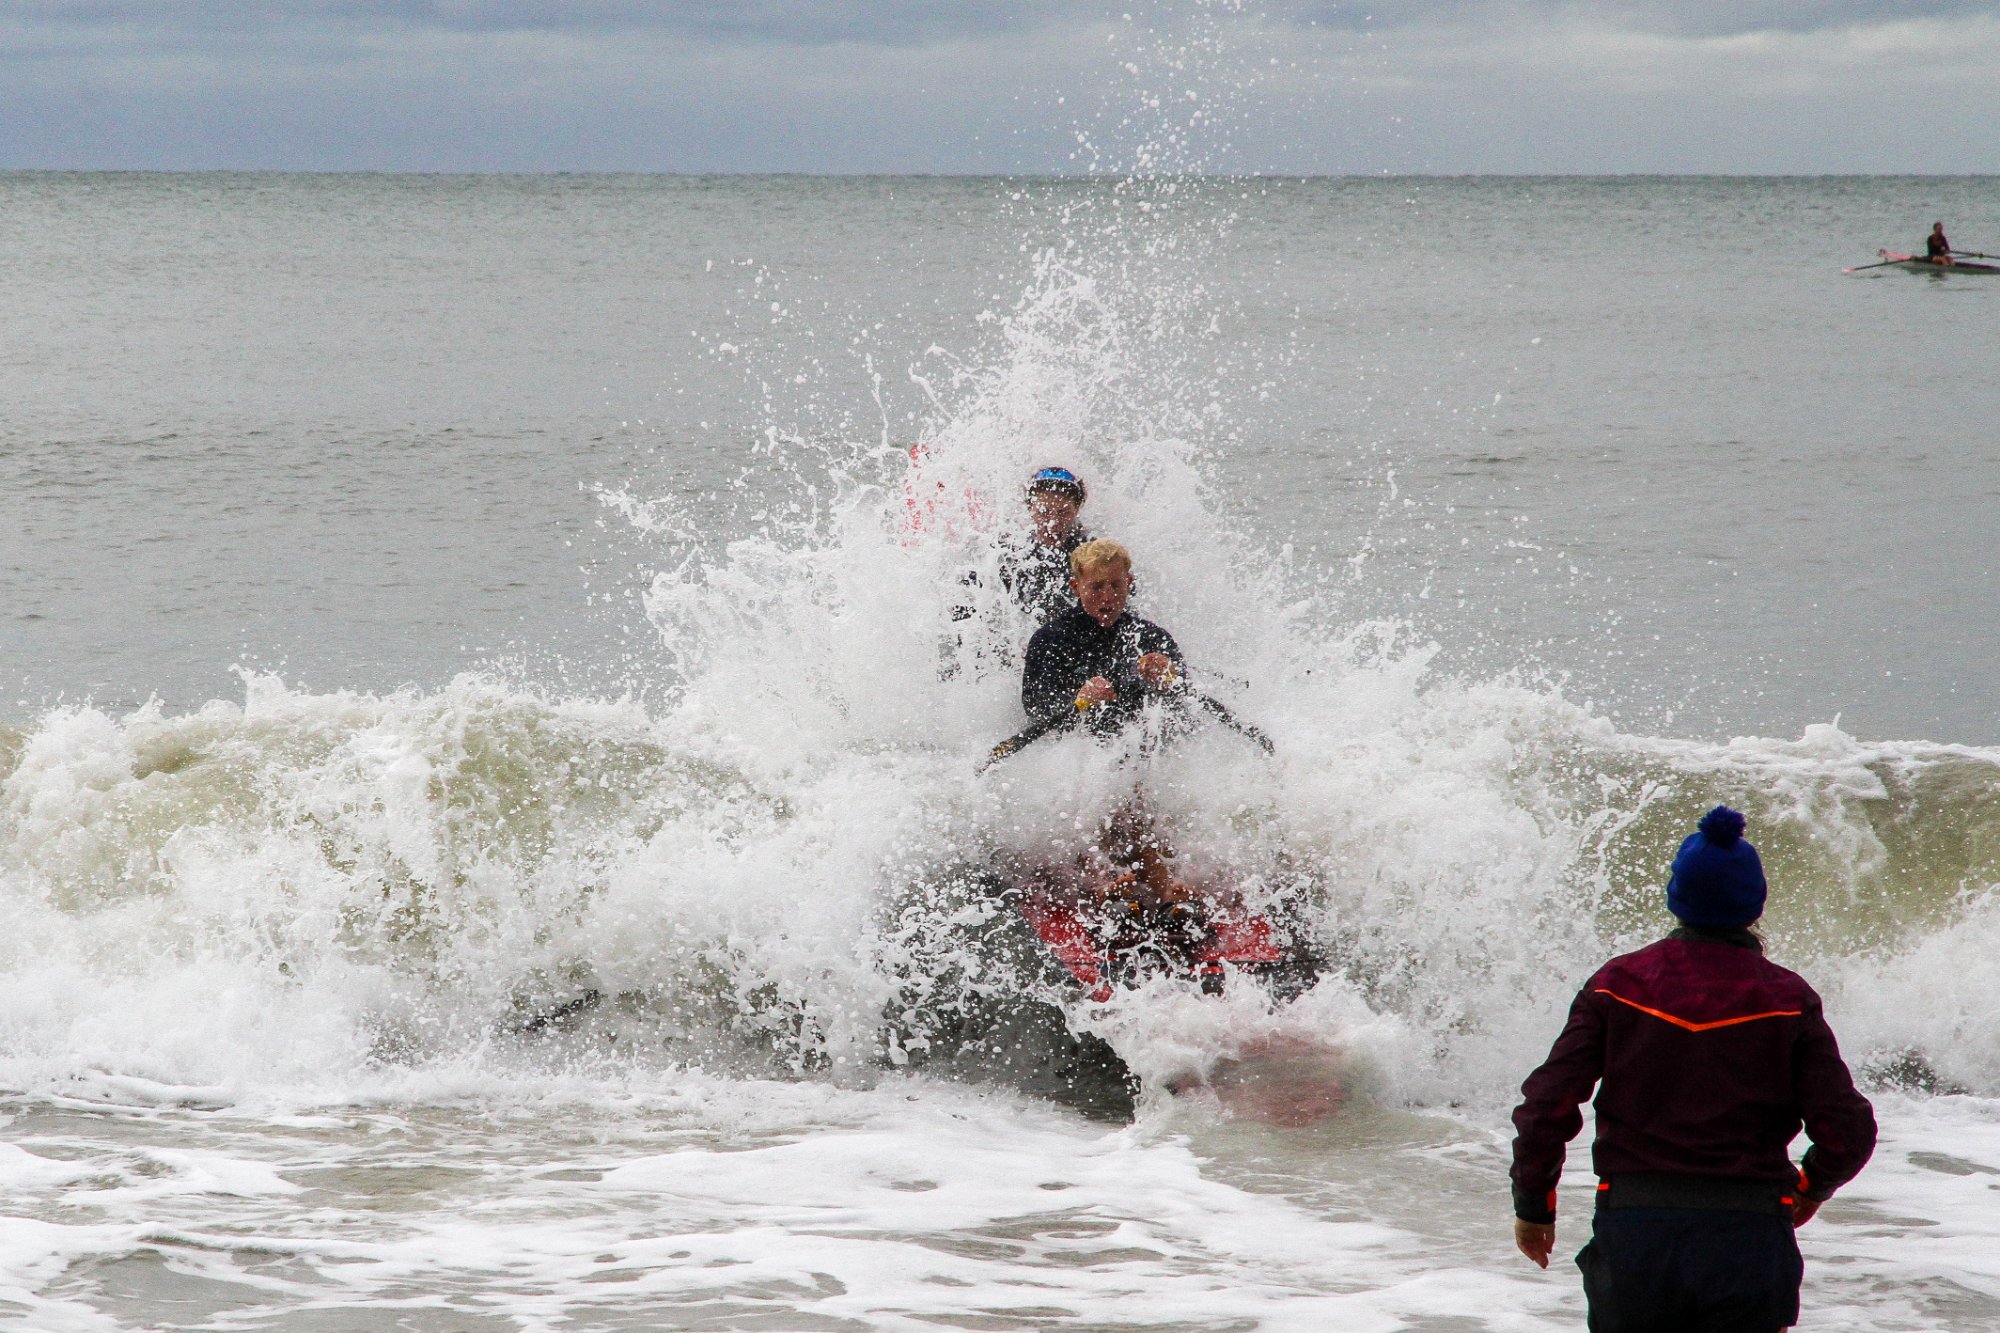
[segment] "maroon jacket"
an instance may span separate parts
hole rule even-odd
[[[1551,1222],[1566,1145],[1582,1127],[1580,1104],[1598,1085],[1593,1166],[1601,1180],[1639,1174],[1799,1186],[1810,1197],[1824,1199],[1862,1169],[1877,1138],[1871,1106],[1855,1088],[1812,988],[1799,975],[1767,961],[1749,931],[1682,930],[1644,949],[1611,960],[1585,983],[1547,1060],[1523,1083],[1511,1172],[1517,1216],[1531,1222]],[[1813,1142],[1798,1173],[1791,1166],[1787,1147],[1803,1125]]]

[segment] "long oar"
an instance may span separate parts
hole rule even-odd
[[[1064,729],[1074,724],[1089,705],[1079,700],[1076,709],[1067,713],[1055,713],[1031,723],[1025,728],[994,746],[974,770],[982,773],[992,766],[1052,732]]]
[[[1065,714],[1054,714],[1038,720],[996,745],[978,765],[976,771],[981,772],[1047,735],[1074,725],[1089,705],[1080,701],[1075,711]],[[1268,755],[1275,755],[1275,745],[1267,735],[1253,725],[1241,721],[1222,703],[1210,696],[1191,689],[1182,689],[1175,693],[1207,712],[1222,724],[1253,742]]]
[[[1996,255],[1979,252],[1973,252],[1958,250],[1948,252],[1955,257],[1962,257],[1980,259],[2000,259],[2000,255]]]
[[[1876,263],[1842,269],[1843,273],[1853,273],[1879,267],[1908,262],[1910,256],[1903,256],[1892,259],[1884,259]],[[1888,254],[1885,250],[1877,253]]]
[[[554,1004],[529,1016],[506,1025],[506,1031],[517,1036],[541,1036],[595,1007],[605,998],[601,991],[593,987],[585,989],[571,998]]]
[[[1275,746],[1269,737],[1255,726],[1241,721],[1221,702],[1208,695],[1187,689],[1186,694],[1199,706],[1208,712],[1224,725],[1258,745],[1268,755],[1275,755]]]

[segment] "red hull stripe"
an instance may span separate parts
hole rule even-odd
[[[1701,1032],[1766,1019],[1779,1017],[1800,1016],[1802,1010],[1774,1011],[1729,1018],[1702,1023],[1693,1022],[1660,1010],[1643,1005],[1603,988],[1597,988],[1596,993],[1603,994],[1634,1009],[1663,1020],[1691,1032]]]

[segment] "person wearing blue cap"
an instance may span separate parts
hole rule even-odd
[[[1031,524],[1027,534],[1002,538],[1000,561],[1000,581],[1008,592],[1037,625],[1044,625],[1076,604],[1069,585],[1071,553],[1093,538],[1077,519],[1088,495],[1085,485],[1068,469],[1052,466],[1039,469],[1025,487],[1025,500]]]
[[[1767,961],[1752,926],[1763,914],[1768,883],[1742,813],[1718,805],[1679,846],[1666,889],[1666,906],[1682,925],[1664,940],[1610,961],[1585,983],[1546,1061],[1525,1080],[1514,1120],[1512,1179],[1517,1249],[1545,1269],[1555,1244],[1556,1190],[1568,1143],[1581,1129],[1580,1103],[1596,1088],[1593,1169],[1599,1180],[1591,1240],[1578,1255],[1592,1333],[1775,1333],[1797,1322],[1802,1263],[1793,1232],[1866,1163],[1877,1139],[1872,1107],[1856,1089],[1813,989],[1799,975]],[[1787,1150],[1802,1126],[1812,1142],[1796,1169]]]
[[[1093,538],[1077,519],[1088,492],[1082,481],[1066,467],[1050,466],[1037,470],[1022,490],[1029,522],[1025,531],[1007,531],[998,541],[998,575],[1001,586],[1028,619],[1028,635],[1077,605],[1069,585],[1071,553]],[[956,678],[969,641],[974,661],[997,659],[1018,665],[1021,650],[1016,623],[1008,616],[976,628],[969,625],[979,614],[977,597],[968,596],[951,608],[950,618],[958,628],[939,644],[939,679]],[[959,580],[967,591],[983,585],[978,570],[967,570]]]

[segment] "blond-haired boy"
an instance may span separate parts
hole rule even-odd
[[[1022,684],[1023,706],[1037,721],[1080,716],[1094,730],[1107,734],[1133,717],[1147,696],[1165,694],[1177,684],[1184,664],[1180,650],[1168,631],[1131,613],[1126,606],[1134,585],[1131,556],[1124,546],[1107,539],[1085,543],[1071,553],[1071,586],[1078,602],[1038,630],[1029,644]],[[1152,901],[1163,904],[1184,901],[1189,891],[1172,877],[1169,862],[1173,852],[1156,830],[1142,798],[1138,796],[1110,818],[1101,832],[1100,848],[1115,866],[1130,868],[1123,880]]]
[[[1078,602],[1038,630],[1029,643],[1023,675],[1021,702],[1030,716],[1039,720],[1064,715],[1083,707],[1094,730],[1111,730],[1131,717],[1148,693],[1171,689],[1183,669],[1183,656],[1171,635],[1161,627],[1131,614],[1126,605],[1134,586],[1130,553],[1116,541],[1094,540],[1071,552],[1071,588]]]

